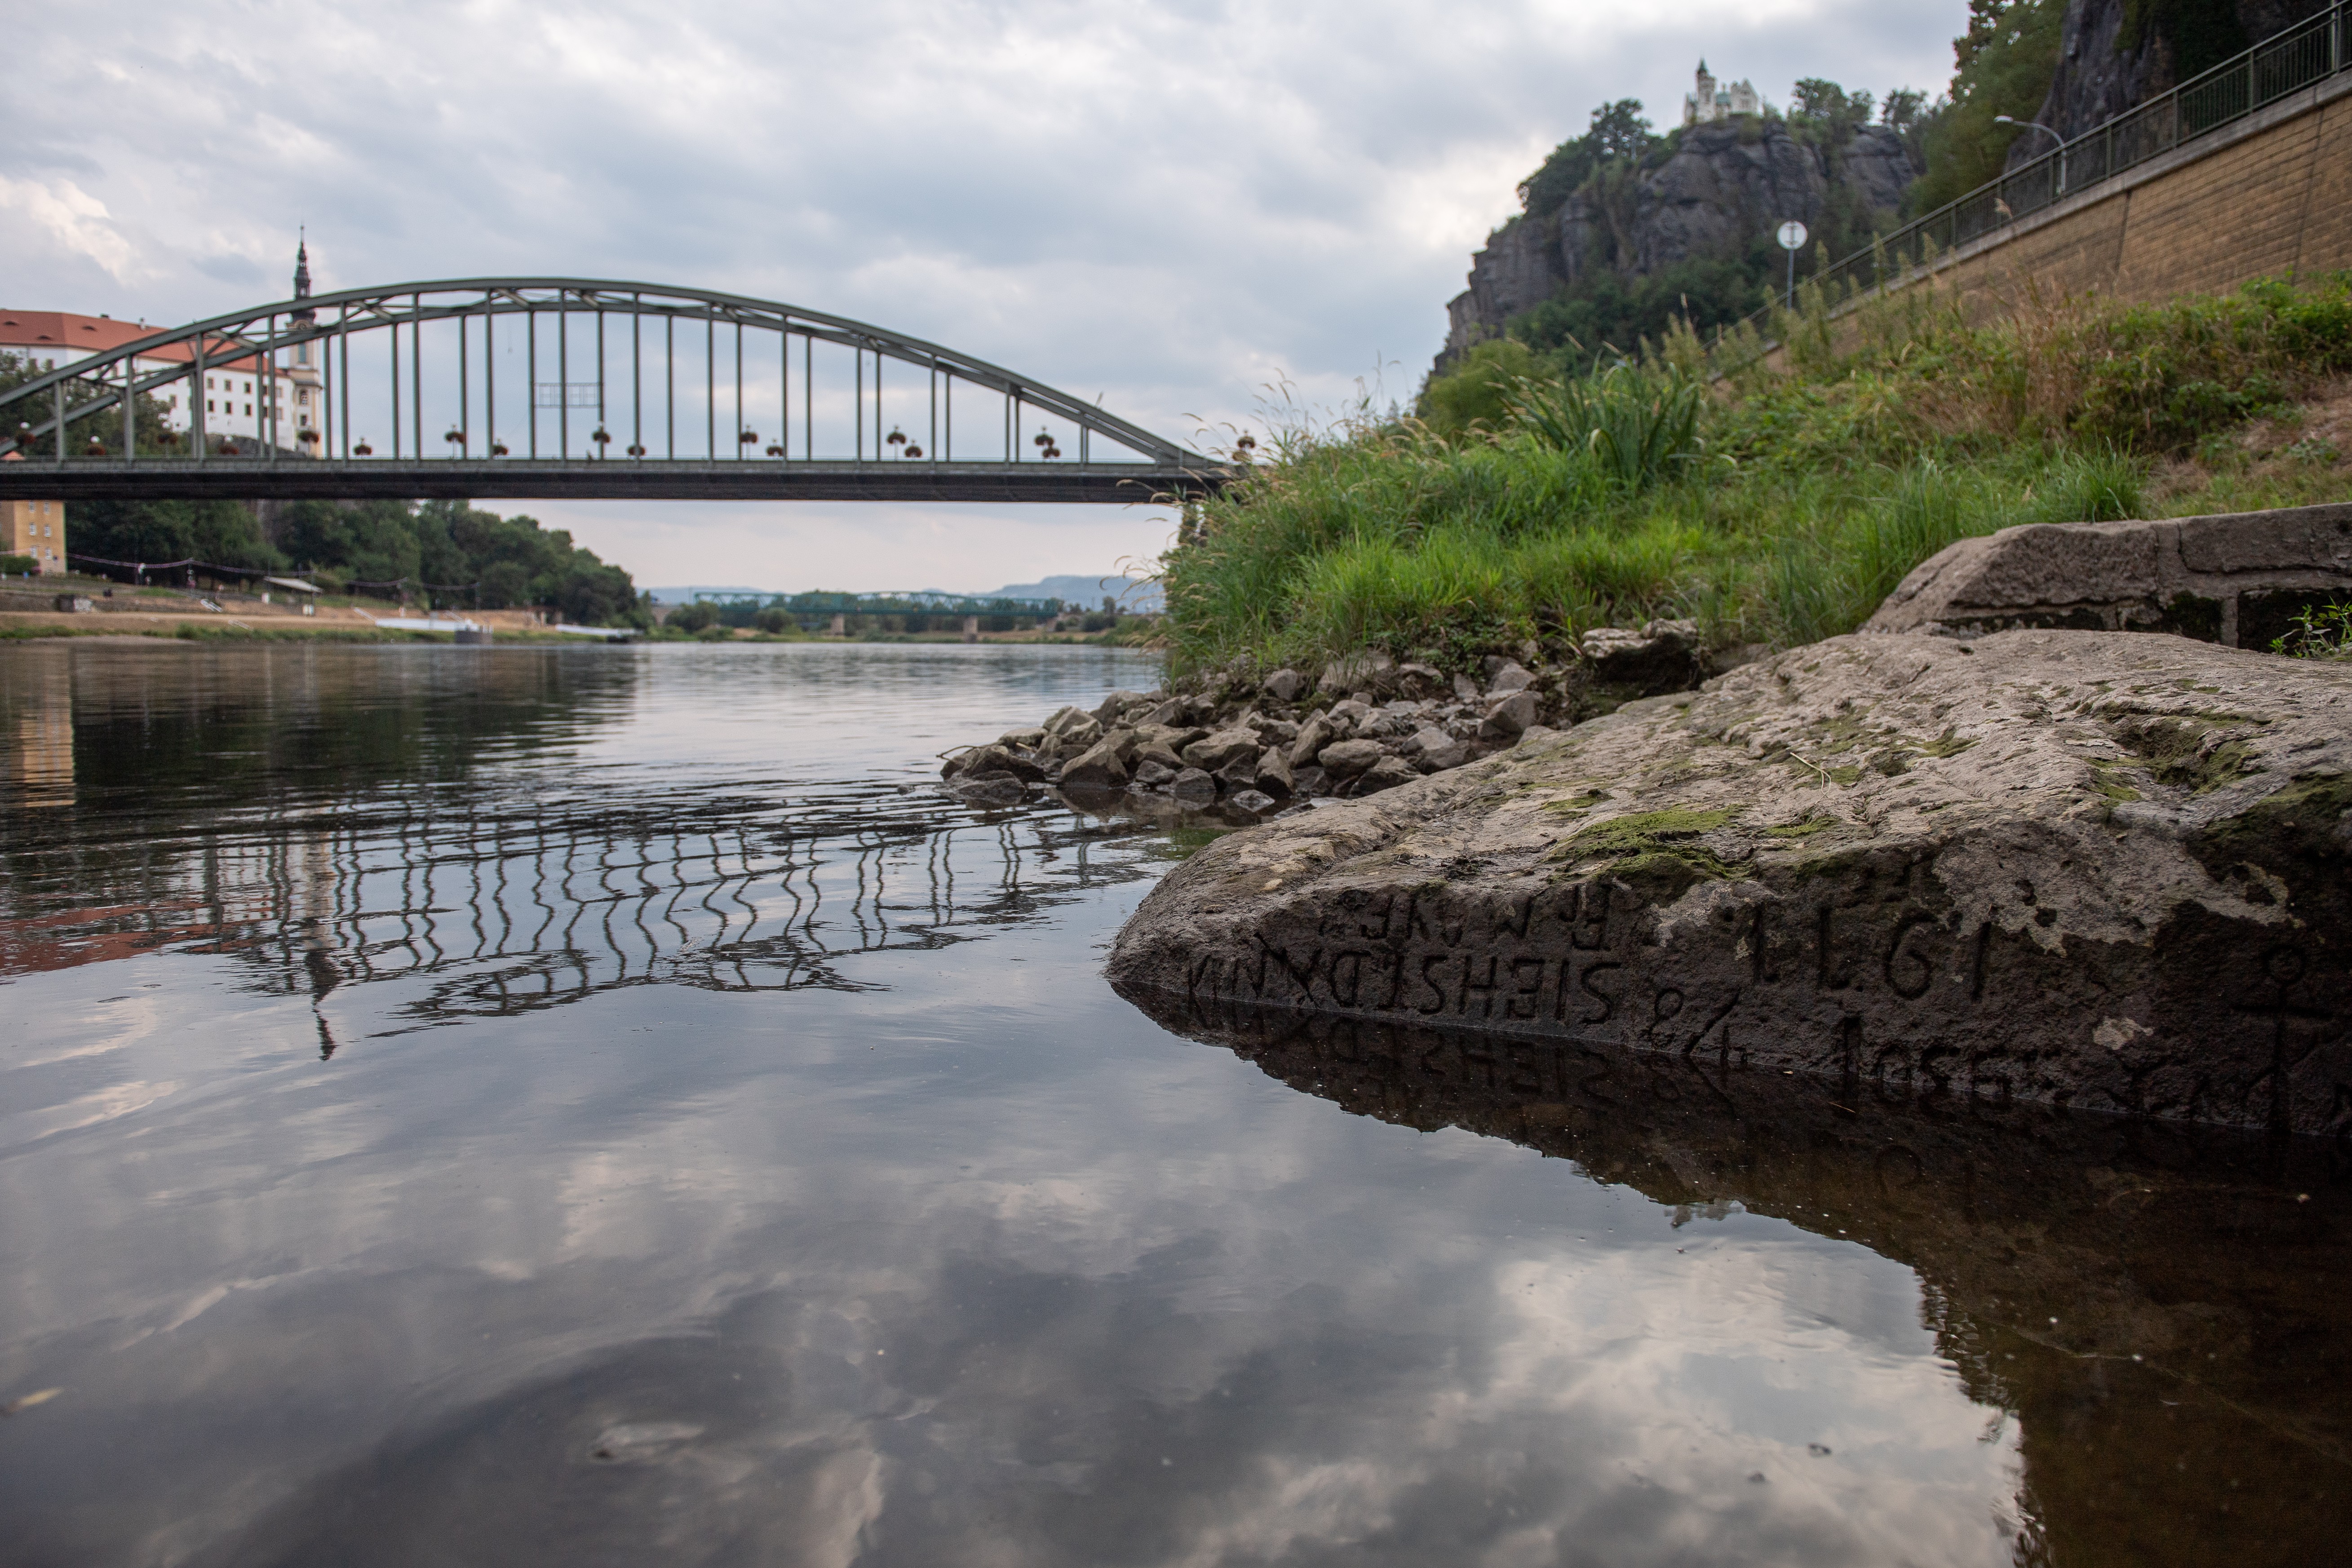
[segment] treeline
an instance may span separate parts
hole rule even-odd
[[[630,574],[574,543],[567,531],[544,529],[530,516],[503,517],[455,501],[303,501],[277,504],[266,509],[237,501],[82,502],[68,516],[75,555],[145,563],[194,559],[223,567],[304,574],[332,593],[349,589],[482,609],[548,607],[578,625],[638,624],[644,614]]]
[[[546,530],[528,515],[505,518],[455,501],[293,502],[266,505],[226,501],[76,502],[69,511],[70,548],[74,556],[137,563],[194,561],[244,571],[305,574],[333,593],[355,584],[387,598],[421,598],[449,606],[488,608],[547,607],[581,625],[651,625],[629,574],[573,543],[568,531]],[[83,456],[92,442],[119,456],[121,426],[119,408],[101,407],[68,421],[67,450]],[[136,421],[141,456],[186,456],[184,444],[163,440],[166,411],[159,401],[142,394]],[[0,393],[40,374],[27,356],[0,353]],[[100,403],[105,395],[83,383],[68,383],[68,409]],[[34,411],[11,411],[12,424],[29,420]]]

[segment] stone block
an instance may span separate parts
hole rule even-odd
[[[2022,525],[1953,544],[1916,569],[1892,592],[1863,629],[1874,633],[1922,632],[1966,637],[2011,627],[2160,631],[2231,647],[2268,647],[2303,609],[2352,597],[2352,506],[2334,505],[2158,521]]]

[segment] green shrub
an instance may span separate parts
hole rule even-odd
[[[2297,658],[2332,659],[2352,659],[2352,601],[2299,611],[2294,628],[2273,642],[2272,651]]]
[[[1685,471],[1698,458],[1698,419],[1704,394],[1699,384],[1675,375],[1644,376],[1617,366],[1596,377],[1548,386],[1527,385],[1512,416],[1518,427],[1549,447],[1587,457],[1601,478],[1626,491],[1638,491]]]
[[[38,563],[36,558],[29,554],[0,554],[0,575],[28,575],[37,571]]]
[[[1497,429],[1507,423],[1522,384],[1546,372],[1526,342],[1507,336],[1471,345],[1450,373],[1430,378],[1420,397],[1420,415],[1433,431],[1453,436],[1475,428]]]

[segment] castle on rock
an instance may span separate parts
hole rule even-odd
[[[1685,125],[1691,125],[1724,120],[1735,115],[1752,115],[1760,112],[1761,101],[1759,94],[1748,80],[1718,84],[1702,58],[1696,69],[1695,92],[1685,96]]]

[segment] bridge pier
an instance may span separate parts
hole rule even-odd
[[[831,617],[830,635],[836,637],[846,637],[846,613],[835,613]]]
[[[966,643],[976,643],[979,639],[979,617],[975,615],[969,615],[963,617],[962,629],[962,641]]]

